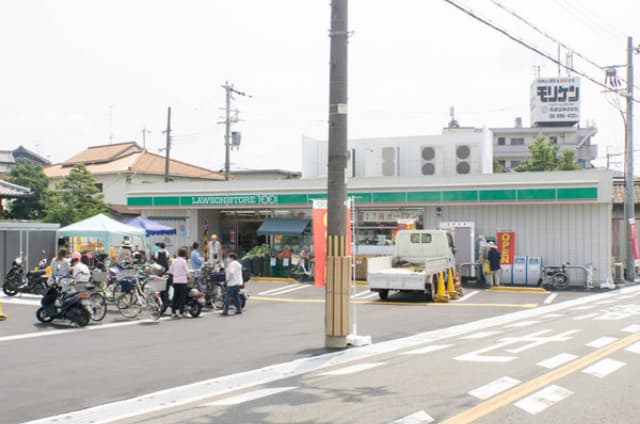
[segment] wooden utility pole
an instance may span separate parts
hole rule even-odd
[[[325,347],[330,348],[343,348],[347,346],[347,337],[350,325],[350,291],[351,257],[347,255],[347,216],[346,211],[347,191],[345,177],[347,162],[347,129],[348,35],[348,0],[331,0],[330,59],[330,86],[329,115],[327,201],[328,216],[327,221],[327,257],[325,317]]]
[[[170,159],[171,139],[170,132],[171,134],[171,107],[168,107],[167,124],[167,128],[165,132],[166,134],[165,160],[165,177],[164,175],[165,182],[169,182],[169,163]]]

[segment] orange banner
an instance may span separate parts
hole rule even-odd
[[[500,260],[500,264],[513,264],[514,260],[515,252],[515,232],[511,231],[502,231],[497,233],[497,247],[501,254]]]
[[[315,263],[314,278],[314,282],[315,286],[325,287],[326,283],[327,233],[327,219],[328,213],[326,200],[322,199],[320,200],[313,199],[312,225]],[[346,246],[347,256],[351,256],[351,208],[347,208],[347,239]]]

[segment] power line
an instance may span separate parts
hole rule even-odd
[[[616,92],[618,91],[601,82],[587,74],[574,68],[574,67],[563,64],[551,55],[517,37],[506,30],[496,25],[485,18],[479,16],[452,0],[443,0],[458,9],[464,13],[481,22],[504,35],[519,44],[528,49],[533,51],[565,69],[583,77],[610,92]],[[631,99],[635,102],[639,102],[635,99]],[[628,93],[624,95],[628,97]]]
[[[585,25],[591,29],[596,30],[595,27],[599,27],[599,32],[607,35],[613,40],[620,41],[620,38],[627,38],[624,34],[620,33],[612,26],[608,28],[603,25],[603,21],[601,19],[592,17],[586,10],[586,5],[581,4],[577,7],[573,4],[566,0],[554,0],[558,5],[564,9],[575,19],[582,20]]]

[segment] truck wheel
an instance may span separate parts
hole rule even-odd
[[[387,300],[388,296],[388,294],[389,290],[386,289],[382,289],[381,291],[380,289],[378,293],[381,300]]]
[[[427,291],[425,291],[427,301],[434,301],[435,295],[434,289],[434,285],[433,284],[429,284],[427,287]]]

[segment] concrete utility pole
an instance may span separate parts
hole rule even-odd
[[[635,281],[634,243],[638,243],[632,239],[632,228],[635,229],[634,184],[633,151],[633,54],[635,50],[633,46],[632,37],[628,37],[627,50],[628,48],[627,67],[627,88],[626,97],[627,101],[626,110],[627,108],[625,127],[625,200],[624,206],[626,223],[628,230],[626,233],[627,237],[626,244],[626,260],[627,280],[631,281]]]
[[[225,119],[223,122],[225,125],[225,180],[229,180],[230,160],[231,134],[231,125],[238,122],[238,113],[237,109],[234,117],[231,116],[231,102],[233,99],[233,93],[251,98],[252,96],[237,90],[228,81],[220,87],[225,88]]]
[[[348,0],[331,0],[330,59],[330,88],[329,111],[328,160],[327,241],[327,257],[325,317],[325,347],[330,348],[346,348],[350,322],[350,280],[351,258],[346,255],[347,225],[346,205],[347,193],[345,174],[347,163],[347,131],[348,35]]]
[[[143,149],[146,149],[146,134],[150,134],[152,132],[148,130],[147,130],[145,125],[142,131],[143,147]]]
[[[165,160],[165,177],[164,175],[165,182],[169,182],[169,162],[170,158],[171,140],[171,135],[170,137],[171,129],[171,107],[168,107],[167,124],[167,128],[165,132],[166,134]]]

